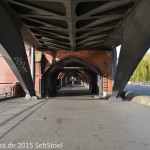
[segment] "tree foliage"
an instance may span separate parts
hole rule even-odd
[[[150,81],[150,53],[146,53],[146,54],[143,58],[134,72],[130,80],[131,81]]]

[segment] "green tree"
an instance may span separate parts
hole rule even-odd
[[[130,81],[150,81],[150,53],[146,53],[146,54],[141,61],[134,72],[131,78],[130,77]]]

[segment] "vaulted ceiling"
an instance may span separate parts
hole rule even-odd
[[[121,35],[119,38],[119,30],[121,26],[124,21],[128,16],[132,10],[140,0],[8,0],[9,6],[14,10],[18,17],[22,20],[23,24],[22,33],[25,40],[30,43],[34,42],[36,47],[42,50],[62,50],[75,51],[88,49],[89,50],[99,50],[103,48],[111,48],[116,42],[121,40]],[[28,40],[29,36],[32,36],[32,40]]]

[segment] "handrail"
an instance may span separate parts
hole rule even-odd
[[[15,83],[0,83],[0,98],[9,97],[14,96],[14,89]]]
[[[14,84],[14,82],[10,83],[0,83],[1,84]]]

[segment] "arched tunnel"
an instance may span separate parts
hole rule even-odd
[[[78,58],[72,57],[70,58],[64,59],[59,61],[47,69],[42,78],[42,85],[43,91],[42,95],[44,96],[48,96],[57,95],[56,93],[59,93],[59,90],[65,87],[69,87],[67,89],[67,93],[60,93],[63,94],[81,94],[81,89],[82,90],[82,94],[93,94],[102,95],[102,88],[103,90],[102,83],[102,79],[103,75],[102,71],[92,64],[84,60]],[[80,90],[76,90],[72,87],[78,87]]]
[[[67,87],[71,78],[75,80],[74,85],[78,82],[89,90],[89,93],[106,96],[107,95],[111,95],[112,100],[115,100],[121,96],[125,87],[137,66],[150,46],[150,29],[149,31],[150,21],[146,18],[149,18],[150,0],[138,0],[108,1],[104,2],[100,0],[94,1],[86,1],[82,0],[76,1],[69,0],[65,1],[58,0],[57,2],[51,1],[45,1],[39,0],[39,2],[23,0],[25,1],[13,0],[0,0],[0,16],[2,21],[0,24],[0,52],[16,77],[14,80],[9,80],[9,82],[19,82],[26,94],[26,99],[36,99],[42,95],[47,96],[52,95],[57,92],[60,87]],[[42,72],[42,69],[45,69],[43,63],[40,59],[36,60],[35,51],[41,52],[45,56],[50,67]],[[122,44],[119,59],[116,57],[116,47]],[[69,55],[80,56],[80,58],[85,58],[85,60],[74,58],[62,59]],[[31,49],[27,52],[24,43],[30,45]],[[55,60],[56,55],[59,61],[50,61]],[[94,62],[92,65],[90,61]]]

